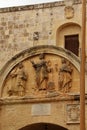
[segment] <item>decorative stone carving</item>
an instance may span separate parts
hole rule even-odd
[[[26,88],[27,75],[24,69],[24,67],[22,63],[19,63],[17,68],[11,72],[10,76],[11,80],[11,84],[9,85],[11,85],[9,89],[8,87],[8,95],[11,96],[24,96]]]
[[[15,63],[10,65],[8,73],[4,76],[3,84],[0,86],[2,86],[1,97],[6,97],[13,98],[16,96],[20,98],[22,97],[25,98],[27,97],[35,99],[36,98],[45,98],[58,97],[62,97],[70,95],[70,93],[77,92],[79,91],[79,80],[78,81],[78,84],[76,84],[77,82],[75,78],[75,75],[79,79],[79,72],[78,74],[77,70],[71,62],[62,56],[59,56],[60,53],[57,54],[52,52],[51,49],[46,52],[46,50],[42,51],[40,51],[41,50],[36,48],[38,48],[38,46],[34,48],[27,50],[28,51],[24,54],[23,52],[23,55],[16,55],[16,56],[12,58],[12,63],[14,62]],[[37,51],[35,49],[39,50]],[[47,48],[48,50],[48,45]],[[44,47],[43,48],[44,50]],[[31,52],[33,53],[30,53]]]
[[[34,32],[33,37],[34,40],[39,40],[39,32]]]
[[[67,123],[80,123],[80,105],[76,104],[68,104],[67,107]]]
[[[14,96],[20,96],[31,95],[35,96],[48,97],[52,96],[59,95],[60,92],[63,96],[64,93],[69,93],[71,89],[72,85],[72,73],[73,71],[72,66],[69,61],[68,61],[64,58],[56,57],[55,61],[54,58],[51,59],[50,55],[48,55],[44,53],[40,53],[40,54],[36,56],[26,60],[22,63],[20,62],[10,73],[7,79],[6,85],[7,87],[7,93],[9,97]],[[31,75],[28,79],[28,76],[30,73]],[[50,61],[49,59],[48,57],[50,57]],[[25,70],[26,67],[26,72]],[[25,67],[24,65],[25,63]]]
[[[40,61],[38,63],[34,63],[34,61],[31,61],[32,64],[35,70],[36,74],[36,82],[38,90],[46,90],[47,88],[48,78],[48,74],[50,71],[50,69],[48,69],[47,63],[44,58],[45,58],[45,55],[43,53],[39,55],[39,57]]]
[[[64,10],[65,10],[65,17],[68,19],[73,18],[74,14],[74,8],[71,6],[66,6]]]
[[[58,82],[59,86],[59,90],[66,93],[67,92],[69,92],[71,87],[72,87],[72,67],[70,63],[66,60],[64,58],[61,60],[62,64],[61,67],[59,71],[59,78]]]

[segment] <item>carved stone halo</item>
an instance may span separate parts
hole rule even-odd
[[[74,8],[71,6],[66,6],[64,10],[65,12],[65,17],[68,19],[73,18],[74,14]]]

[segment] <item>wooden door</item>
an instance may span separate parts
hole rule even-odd
[[[79,36],[77,35],[69,35],[65,36],[65,49],[69,50],[74,53],[74,54],[78,56],[79,50]]]

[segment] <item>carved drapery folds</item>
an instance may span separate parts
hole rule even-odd
[[[6,77],[3,83],[1,94],[2,97],[15,97],[13,96],[20,97],[25,97],[27,96],[33,98],[41,97],[41,98],[54,96],[67,95],[70,93],[77,92],[79,92],[79,73],[78,71],[70,61],[63,57],[52,53],[41,52],[41,53],[31,55],[17,63],[9,72]],[[75,86],[76,85],[78,86]]]
[[[31,61],[31,62],[36,74],[35,76],[36,78],[35,77],[36,81],[35,79],[36,83],[36,89],[40,90],[38,91],[44,90],[51,91],[55,91],[56,87],[55,89],[55,84],[59,85],[57,86],[58,90],[64,93],[70,92],[70,88],[72,87],[72,70],[73,72],[72,66],[69,61],[68,61],[63,58],[61,58],[61,65],[58,69],[58,63],[55,63],[53,67],[52,64],[50,60],[46,61],[45,58],[45,54],[40,54],[39,57],[40,61],[36,63],[33,62],[35,61]],[[54,81],[54,78],[52,78],[57,72],[58,76],[57,74],[58,79],[58,83],[56,83],[57,81],[57,79],[55,83]]]
[[[35,87],[39,90],[47,90],[48,88],[49,74],[51,71],[51,70],[48,65],[48,61],[45,60],[45,54],[43,53],[39,55],[39,62],[38,63],[34,63],[34,61],[31,61],[32,65],[35,70],[36,76],[35,80],[36,78],[36,81],[37,87]]]
[[[16,66],[10,73],[7,78],[5,85],[7,87],[7,91],[6,94],[8,97],[15,96],[24,96],[28,94],[33,95],[42,96],[40,95],[45,96],[49,94],[49,93],[53,94],[52,93],[60,94],[58,93],[69,93],[72,87],[72,81],[73,67],[71,63],[67,60],[65,58],[57,57],[50,55],[52,56],[42,53],[40,54],[34,58],[28,59],[22,63],[22,62],[17,65]]]
[[[16,96],[24,96],[25,95],[26,85],[27,79],[28,77],[26,76],[28,76],[24,69],[24,67],[22,63],[19,63],[17,67],[11,72],[9,76],[11,77],[9,77],[11,81],[11,83],[7,90],[8,95],[11,96],[15,95]]]
[[[62,63],[61,67],[59,71],[59,85],[58,83],[59,87],[59,90],[66,93],[67,92],[69,92],[71,87],[72,87],[72,72],[73,70],[71,65],[69,61],[67,61],[63,58],[61,61]]]

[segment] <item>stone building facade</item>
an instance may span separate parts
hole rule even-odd
[[[67,4],[67,0],[63,1],[50,3],[25,6],[5,8],[0,9],[0,53],[1,51],[0,60],[0,121],[0,130],[38,130],[74,130],[72,129],[80,130],[80,74],[81,40],[82,10],[82,5],[80,0],[70,0]],[[87,101],[86,103],[86,116],[87,114]],[[87,123],[87,115],[86,117],[86,125]],[[85,76],[87,78],[87,72]],[[86,94],[87,92],[87,86],[86,88]]]

